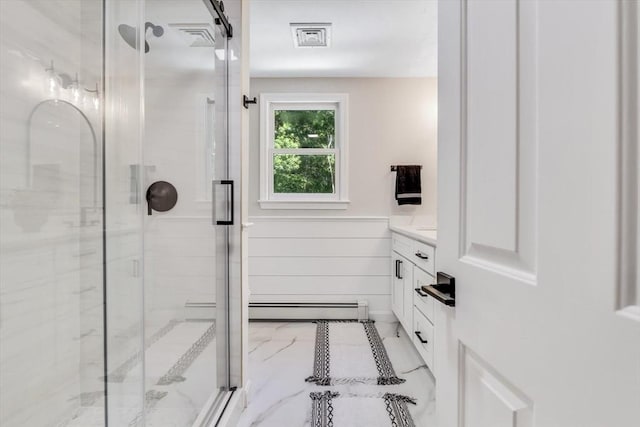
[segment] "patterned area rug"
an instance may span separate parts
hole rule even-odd
[[[320,385],[357,384],[368,384],[389,385],[400,384],[405,381],[397,377],[381,338],[373,322],[369,321],[317,321],[314,366],[313,375],[305,380]]]
[[[408,403],[415,404],[414,400],[406,396],[397,394],[387,393],[380,395],[357,395],[353,394],[345,395],[332,391],[310,393],[312,408],[311,427],[333,427],[335,422],[336,426],[364,427],[388,425],[392,427],[416,427],[407,407]],[[388,419],[387,424],[382,420]]]

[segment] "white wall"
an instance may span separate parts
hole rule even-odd
[[[437,151],[437,78],[301,78],[297,79],[253,78],[251,82],[251,96],[259,96],[263,92],[339,92],[349,94],[349,197],[351,201],[348,209],[340,211],[316,211],[262,210],[257,202],[259,198],[259,145],[260,141],[259,108],[251,107],[250,163],[254,172],[250,177],[249,198],[249,216],[309,215],[332,216],[336,215],[357,216],[436,215],[437,177],[436,163]],[[390,166],[397,164],[423,164],[422,179],[423,200],[421,206],[397,206],[394,197],[395,173],[390,172]]]
[[[249,213],[255,225],[250,231],[249,283],[252,301],[271,302],[293,301],[300,302],[341,302],[368,301],[373,318],[391,319],[390,288],[390,244],[387,218],[392,215],[416,215],[431,217],[434,225],[436,213],[436,170],[437,78],[303,78],[295,79],[253,78],[251,82],[251,97],[264,92],[340,92],[349,94],[349,207],[345,210],[262,210],[257,202],[259,195],[259,167],[260,121],[258,108],[252,107],[250,125],[250,152]],[[395,173],[390,172],[390,166],[398,164],[423,164],[422,176],[423,204],[398,206],[394,197]]]

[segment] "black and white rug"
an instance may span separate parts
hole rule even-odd
[[[343,394],[333,391],[326,391],[309,393],[312,402],[311,427],[330,427],[339,426],[359,427],[382,426],[387,425],[393,427],[416,427],[406,404],[415,404],[415,400],[403,395],[388,393],[376,395]]]
[[[373,321],[317,321],[317,322],[313,375],[309,376],[306,381],[321,385],[360,384],[395,385],[405,381],[397,376],[387,354],[385,347]]]

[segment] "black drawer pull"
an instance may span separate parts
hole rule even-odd
[[[418,331],[413,332],[415,333],[415,334],[418,338],[422,344],[427,344],[428,342],[429,341],[425,340],[421,337],[421,333]]]
[[[416,293],[421,296],[424,297],[429,297],[429,294],[423,292],[421,288],[415,288]]]
[[[403,279],[403,275],[402,274],[403,270],[402,265],[403,265],[403,261],[401,260],[396,260],[396,277],[399,279]]]
[[[415,254],[415,256],[419,258],[424,260],[428,260],[429,258],[429,256],[422,253],[423,252],[417,251]]]

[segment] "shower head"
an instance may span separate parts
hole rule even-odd
[[[136,28],[125,24],[120,24],[118,27],[118,31],[126,43],[133,48],[136,49],[137,32]]]
[[[154,25],[154,24],[150,22],[146,22],[145,25],[145,32],[150,28],[152,28],[152,32],[154,36],[159,37],[160,37],[164,34],[164,30],[162,26],[158,25]]]
[[[136,50],[137,44],[137,28],[124,24],[120,24],[118,27],[118,31],[125,42],[130,46]],[[152,28],[152,34],[157,37],[161,37],[164,33],[164,28],[159,25],[155,25],[150,22],[145,22],[145,53],[148,53],[150,49],[148,42],[146,40],[146,33],[149,28]]]

